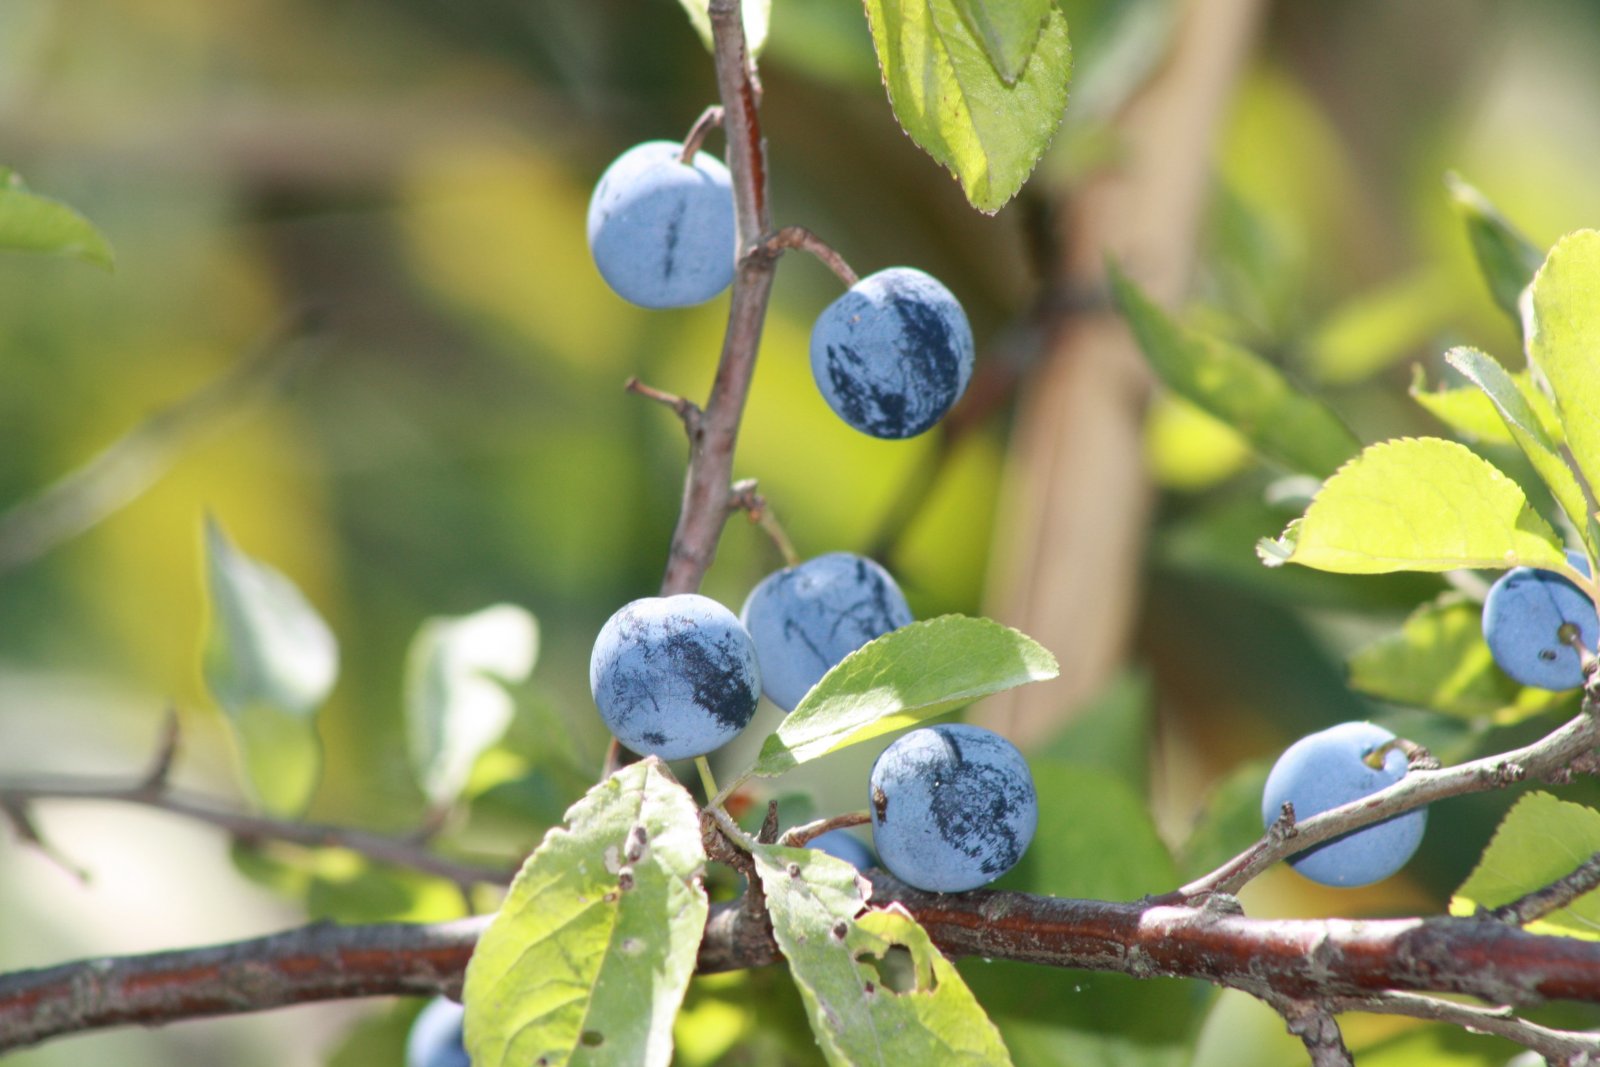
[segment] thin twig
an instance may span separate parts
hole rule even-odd
[[[759,493],[756,479],[745,479],[733,485],[730,500],[730,508],[745,511],[752,523],[759,525],[776,547],[786,566],[793,567],[801,562],[801,557],[764,496]]]
[[[685,398],[657,389],[642,382],[636,377],[630,377],[624,385],[626,390],[657,402],[671,409],[683,423],[686,431],[692,439],[698,435],[702,413],[698,406]]]
[[[1263,998],[1283,1016],[1289,1032],[1300,1038],[1309,1053],[1312,1067],[1354,1067],[1353,1057],[1343,1040],[1339,1026],[1331,1011],[1319,1001],[1291,999],[1273,996]]]
[[[704,141],[711,130],[722,126],[724,110],[720,105],[710,105],[702,112],[684,139],[680,160],[685,165],[692,164],[695,154],[702,148]]]
[[[1600,887],[1600,852],[1596,852],[1567,875],[1549,885],[1533,891],[1513,901],[1489,910],[1487,915],[1496,920],[1522,926],[1542,918],[1571,904],[1578,898]]]
[[[1600,1034],[1551,1029],[1515,1016],[1508,1007],[1487,1008],[1415,993],[1385,992],[1373,996],[1329,998],[1325,1003],[1330,1011],[1399,1015],[1456,1025],[1472,1031],[1500,1036],[1536,1052],[1553,1064],[1590,1063],[1600,1060]]]
[[[784,833],[780,839],[780,843],[789,847],[804,847],[811,841],[825,833],[835,830],[865,824],[870,821],[870,813],[865,810],[860,810],[818,820],[792,828]]]
[[[858,275],[843,258],[841,254],[805,226],[792,225],[784,227],[763,240],[759,246],[760,251],[767,256],[775,258],[785,250],[802,250],[812,255],[829,268],[847,288],[854,287],[859,280]]]

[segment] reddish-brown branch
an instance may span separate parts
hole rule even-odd
[[[999,891],[944,895],[916,891],[880,871],[869,872],[874,906],[900,902],[946,953],[1153,977],[1189,977],[1243,990],[1275,1004],[1314,1003],[1326,1010],[1413,1011],[1416,1001],[1396,1002],[1394,990],[1471,995],[1496,1004],[1526,1004],[1555,999],[1600,1003],[1600,942],[1534,935],[1497,921],[1448,917],[1356,921],[1251,919],[1222,908],[1070,900]],[[134,1023],[146,1025],[330,999],[378,995],[455,993],[484,919],[436,925],[313,926],[270,937],[212,947],[113,959],[89,960],[0,976],[0,1052],[64,1034]],[[769,965],[778,958],[764,925],[738,905],[714,906],[698,958],[701,973]],[[1493,1012],[1497,1031],[1530,1030],[1506,1012]],[[1571,1044],[1574,1036],[1547,1030],[1535,1035],[1548,1045]]]

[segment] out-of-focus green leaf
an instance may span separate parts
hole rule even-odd
[[[1112,773],[1129,786],[1141,792],[1147,787],[1153,694],[1150,679],[1141,672],[1130,670],[1118,675],[1073,716],[1070,722],[1045,743],[1030,748],[1027,754],[1031,765],[1041,761],[1055,761]]]
[[[1337,308],[1315,327],[1304,346],[1307,370],[1320,381],[1338,386],[1365,380],[1423,346],[1438,329],[1450,321],[1459,303],[1456,287],[1447,275],[1436,271],[1402,278],[1374,291],[1363,293]]]
[[[988,695],[1031,682],[1055,677],[1060,669],[1052,655],[1026,635],[987,619],[950,615],[914,623],[884,635],[855,651],[829,671],[765,741],[751,774],[768,777],[837,750],[915,724]]]
[[[861,915],[867,895],[854,867],[814,850],[762,845],[753,850],[756,868],[772,914],[774,933],[802,995],[820,1048],[833,1067],[917,1064],[1005,1065],[1011,1061],[999,1034],[959,974],[910,915],[897,905]]]
[[[499,913],[481,937],[465,975],[465,1043],[477,1067],[546,1063],[550,1065],[626,1063],[664,1067],[672,1057],[672,1026],[694,968],[709,906],[698,879],[705,862],[696,804],[653,757],[626,767],[597,785],[567,813],[567,827],[553,829],[519,872]]]
[[[1490,356],[1473,348],[1457,347],[1446,353],[1447,362],[1472,382],[1491,400],[1510,434],[1573,524],[1586,539],[1592,552],[1600,549],[1600,535],[1589,513],[1585,495],[1570,467],[1559,451],[1557,441],[1544,431],[1540,416],[1508,373]]]
[[[1145,454],[1153,476],[1164,487],[1187,491],[1208,489],[1255,462],[1255,453],[1250,443],[1232,427],[1185,399],[1163,389],[1153,400],[1146,414],[1144,425]]]
[[[1409,393],[1416,402],[1461,436],[1486,444],[1514,446],[1515,441],[1493,402],[1479,389],[1473,386],[1426,388],[1426,372],[1418,365],[1414,367]],[[1520,371],[1508,375],[1534,413],[1546,436],[1558,443],[1563,439],[1559,417],[1549,399],[1537,386],[1528,372]]]
[[[1327,407],[1293,387],[1277,369],[1246,350],[1182,327],[1148,299],[1130,279],[1113,264],[1110,275],[1115,299],[1146,357],[1163,381],[1175,392],[1240,432],[1263,455],[1294,470],[1325,477],[1360,449],[1360,442]]]
[[[1525,330],[1530,359],[1542,371],[1552,390],[1569,450],[1591,486],[1600,485],[1600,375],[1596,374],[1595,352],[1600,343],[1600,231],[1583,229],[1560,239],[1533,280]]]
[[[874,44],[891,105],[900,124],[918,145],[956,176],[973,207],[988,213],[996,212],[1018,192],[1050,142],[1065,109],[1072,54],[1065,17],[1051,5],[1021,76],[1009,84],[991,62],[983,44],[957,8],[957,0],[865,0]]]
[[[1302,518],[1295,520],[1280,538],[1260,541],[1257,553],[1269,567],[1291,562],[1332,572],[1370,574],[1405,570],[1442,571],[1460,568],[1501,569],[1524,565],[1569,572],[1557,534],[1530,506],[1518,484],[1461,444],[1433,438],[1407,438],[1371,445],[1326,482]]]
[[[1563,878],[1600,850],[1600,813],[1584,805],[1563,801],[1544,793],[1532,793],[1520,798],[1503,820],[1477,866],[1452,897],[1448,911],[1454,915],[1466,915],[1507,904]],[[1530,932],[1600,941],[1600,891],[1592,891],[1526,926]]]
[[[0,250],[49,253],[73,256],[109,270],[114,266],[114,254],[108,241],[89,221],[65,204],[29,191],[18,174],[8,168],[0,167]]]
[[[956,7],[980,41],[991,62],[1007,84],[1014,83],[1027,66],[1045,21],[1051,14],[1051,0],[955,0]]]
[[[239,747],[247,781],[261,807],[278,814],[298,814],[308,801],[320,774],[320,748],[314,716],[333,688],[338,672],[338,647],[332,632],[296,586],[279,572],[237,551],[215,520],[208,520],[206,531],[208,583],[212,618],[204,657],[204,675],[209,690],[225,712]]]
[[[1544,254],[1509,223],[1483,194],[1452,172],[1445,179],[1454,210],[1463,223],[1477,262],[1494,300],[1517,322],[1521,322],[1520,298],[1544,260]]]
[[[1181,876],[1187,879],[1196,878],[1214,870],[1256,842],[1262,837],[1261,799],[1270,767],[1264,762],[1255,761],[1236,768],[1210,788],[1180,853]]]
[[[425,794],[435,807],[447,807],[459,796],[478,757],[501,738],[512,719],[515,705],[502,683],[519,683],[530,675],[537,655],[538,631],[534,617],[520,607],[503,603],[468,616],[431,619],[424,623],[412,643],[407,660],[406,721],[411,763]]]
[[[747,47],[752,55],[759,55],[765,45],[770,21],[771,0],[743,0],[741,6]],[[679,0],[694,27],[709,51],[713,46],[712,30],[708,12],[709,6],[708,0]]]
[[[1388,702],[1425,708],[1464,718],[1488,717],[1501,724],[1514,723],[1574,699],[1571,695],[1519,686],[1498,668],[1482,636],[1481,605],[1453,592],[1421,606],[1408,618],[1399,632],[1386,636],[1356,652],[1350,659],[1350,683],[1356,690]]]

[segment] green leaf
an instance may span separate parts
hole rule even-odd
[[[994,214],[1017,193],[1048,146],[1065,110],[1072,59],[1066,18],[1051,5],[1022,74],[1009,84],[987,55],[983,42],[961,15],[956,0],[864,0],[873,41],[890,102],[899,123],[918,145],[955,175],[974,208]]]
[[[467,970],[464,989],[466,1044],[476,1067],[534,1064],[632,1064],[665,1066],[672,1059],[672,1025],[692,974],[709,907],[699,880],[705,861],[696,804],[653,757],[624,768],[594,787],[567,812],[567,827],[552,830],[519,872],[500,911],[479,940]]]
[[[852,866],[813,850],[760,845],[752,853],[772,917],[774,934],[800,990],[818,1042],[828,1062],[836,1067],[869,1065],[942,1064],[1001,1065],[1011,1062],[997,1031],[960,976],[912,917],[897,905],[863,914],[867,889]]]
[[[967,25],[979,39],[992,64],[1007,84],[1014,83],[1025,69],[1033,52],[1045,21],[1051,14],[1052,0],[954,0]]]
[[[1425,345],[1433,334],[1453,318],[1460,303],[1456,281],[1443,272],[1435,270],[1402,278],[1350,299],[1321,321],[1305,341],[1305,367],[1320,382],[1339,386],[1363,381]]]
[[[1384,637],[1356,652],[1350,659],[1350,684],[1354,689],[1386,702],[1425,708],[1466,719],[1489,718],[1500,724],[1514,723],[1569,701],[1572,695],[1521,687],[1496,666],[1482,635],[1482,605],[1451,592],[1418,608],[1406,621],[1400,631]]]
[[[1522,316],[1520,301],[1522,293],[1531,282],[1544,259],[1544,254],[1509,223],[1477,189],[1453,173],[1445,177],[1454,210],[1464,225],[1478,264],[1495,302],[1520,324]]]
[[[513,716],[514,702],[502,683],[520,683],[531,673],[538,650],[538,629],[534,617],[520,607],[503,603],[468,616],[430,619],[419,629],[408,654],[406,684],[406,723],[412,767],[425,794],[436,808],[448,807],[459,796],[478,757],[502,737]]]
[[[1060,670],[1053,656],[1029,637],[988,619],[949,615],[910,624],[867,643],[831,669],[764,743],[751,774],[769,777],[837,750],[912,725],[994,693],[1026,683],[1055,677]]]
[[[1557,243],[1532,283],[1526,329],[1529,357],[1549,382],[1571,454],[1591,486],[1600,485],[1600,376],[1595,373],[1595,351],[1600,342],[1600,231],[1584,230],[1565,236]]]
[[[1541,418],[1512,377],[1493,358],[1478,350],[1466,347],[1456,347],[1446,353],[1446,360],[1488,396],[1517,445],[1543,480],[1576,529],[1582,531],[1592,550],[1600,548],[1600,533],[1589,516],[1585,495],[1570,467],[1559,451],[1557,442],[1544,430]]]
[[[770,21],[771,0],[742,0],[741,6],[747,47],[752,56],[759,56],[766,43]],[[709,14],[709,0],[679,0],[693,26],[709,51],[713,48],[713,38]]]
[[[333,688],[338,672],[338,647],[332,632],[299,590],[279,572],[237,551],[215,520],[207,520],[206,536],[211,622],[204,657],[204,676],[208,688],[225,713],[236,738],[249,787],[261,806],[277,814],[298,814],[308,801],[320,774],[320,750],[314,716]]]
[[[1450,914],[1464,916],[1506,904],[1561,879],[1600,850],[1600,813],[1583,805],[1564,801],[1537,791],[1521,798],[1504,818],[1478,864],[1450,901]],[[1531,932],[1600,941],[1600,891],[1592,891],[1525,927]]]
[[[1445,387],[1429,390],[1426,385],[1426,374],[1420,365],[1415,365],[1409,392],[1415,401],[1460,436],[1483,444],[1513,446],[1515,441],[1495,405],[1485,393],[1475,386]],[[1560,420],[1550,400],[1534,382],[1529,371],[1519,371],[1508,375],[1534,413],[1546,436],[1558,443],[1563,440]]]
[[[108,241],[88,220],[63,203],[28,191],[20,176],[10,169],[0,167],[0,250],[49,253],[73,256],[109,270],[114,266],[114,255]]]
[[[1075,711],[1071,721],[1047,741],[1030,747],[1028,754],[1030,765],[1050,760],[1112,772],[1124,782],[1142,792],[1148,787],[1149,763],[1154,705],[1152,683],[1147,674],[1131,669],[1119,673],[1101,690]]]
[[[1209,788],[1188,837],[1179,852],[1181,877],[1185,879],[1197,878],[1214,870],[1258,841],[1262,837],[1261,798],[1270,767],[1265,761],[1251,761],[1236,768]]]
[[[1515,482],[1463,445],[1434,438],[1405,438],[1372,445],[1325,482],[1303,517],[1292,522],[1281,538],[1260,542],[1257,552],[1269,567],[1291,562],[1327,572],[1372,574],[1406,570],[1442,571],[1460,568],[1499,569],[1524,565],[1565,572],[1570,570],[1554,530],[1533,510]]]
[[[1246,350],[1183,327],[1152,303],[1114,263],[1110,270],[1114,298],[1153,369],[1173,391],[1240,432],[1260,454],[1291,469],[1325,477],[1360,449],[1360,442],[1326,406],[1295,389],[1275,367]]]

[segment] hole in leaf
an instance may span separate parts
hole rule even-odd
[[[877,984],[893,993],[900,994],[917,991],[915,961],[909,949],[902,945],[895,944],[890,946],[881,957],[865,952],[856,956],[856,962],[865,974],[877,978]]]
[[[605,1040],[604,1036],[600,1032],[592,1030],[586,1030],[581,1033],[580,1042],[584,1046],[593,1048],[602,1046]]]

